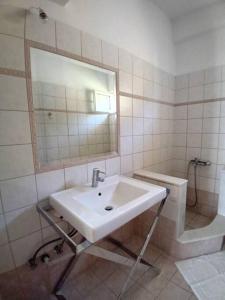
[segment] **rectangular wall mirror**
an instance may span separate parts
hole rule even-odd
[[[31,77],[32,81],[33,117],[35,132],[35,147],[36,163],[39,169],[46,169],[59,166],[71,165],[85,161],[95,160],[101,157],[116,155],[118,150],[117,136],[117,107],[116,72],[90,64],[53,53],[30,47]]]

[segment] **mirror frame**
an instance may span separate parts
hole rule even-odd
[[[119,70],[110,66],[83,57],[63,50],[40,43],[29,40],[25,40],[25,69],[27,90],[28,106],[30,122],[31,138],[32,147],[35,173],[40,173],[74,166],[107,159],[120,156],[120,116],[119,93]],[[115,73],[116,91],[116,102],[117,124],[117,150],[115,154],[110,153],[101,155],[101,154],[91,156],[87,158],[74,160],[67,163],[59,162],[59,164],[52,166],[41,166],[36,154],[37,144],[37,140],[35,119],[34,114],[35,110],[33,105],[32,86],[31,61],[31,51],[29,50],[33,48],[49,52],[55,54],[59,55],[82,62],[90,64],[95,66],[101,68],[111,71]]]

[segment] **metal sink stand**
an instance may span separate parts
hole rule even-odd
[[[122,297],[126,291],[130,280],[138,267],[142,267],[146,270],[151,268],[156,272],[156,276],[161,272],[158,268],[149,263],[143,259],[144,254],[147,247],[157,224],[162,210],[169,194],[169,190],[167,188],[167,194],[165,198],[161,201],[154,219],[150,226],[149,231],[146,237],[142,247],[140,253],[137,255],[125,246],[120,242],[110,237],[107,237],[106,240],[114,244],[131,257],[130,259],[126,257],[105,249],[94,244],[86,240],[78,244],[72,239],[68,235],[54,220],[50,214],[53,209],[47,200],[40,201],[37,206],[37,210],[54,229],[59,235],[68,245],[71,249],[74,254],[69,260],[66,266],[55,285],[53,289],[52,294],[56,296],[57,299],[65,300],[65,298],[60,292],[62,287],[75,265],[81,253],[85,253],[111,261],[120,264],[130,267],[130,271],[118,297],[118,299],[122,299]]]

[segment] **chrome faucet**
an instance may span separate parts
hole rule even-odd
[[[98,175],[103,174],[105,175],[105,172],[100,171],[98,168],[94,168],[93,170],[92,179],[92,187],[96,187],[98,186],[98,182],[104,182],[104,177],[101,177]]]

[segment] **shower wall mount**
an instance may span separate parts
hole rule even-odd
[[[195,199],[193,203],[194,204],[187,204],[187,206],[193,208],[197,206],[198,202],[198,198],[197,183],[197,167],[203,167],[210,166],[211,164],[211,162],[207,160],[202,160],[196,157],[195,158],[189,161],[187,171],[187,180],[189,177],[190,167],[193,166],[194,168],[194,185]]]
[[[195,157],[194,159],[190,160],[190,163],[195,166],[210,166],[211,164],[211,162],[207,160],[200,160],[199,158]]]

